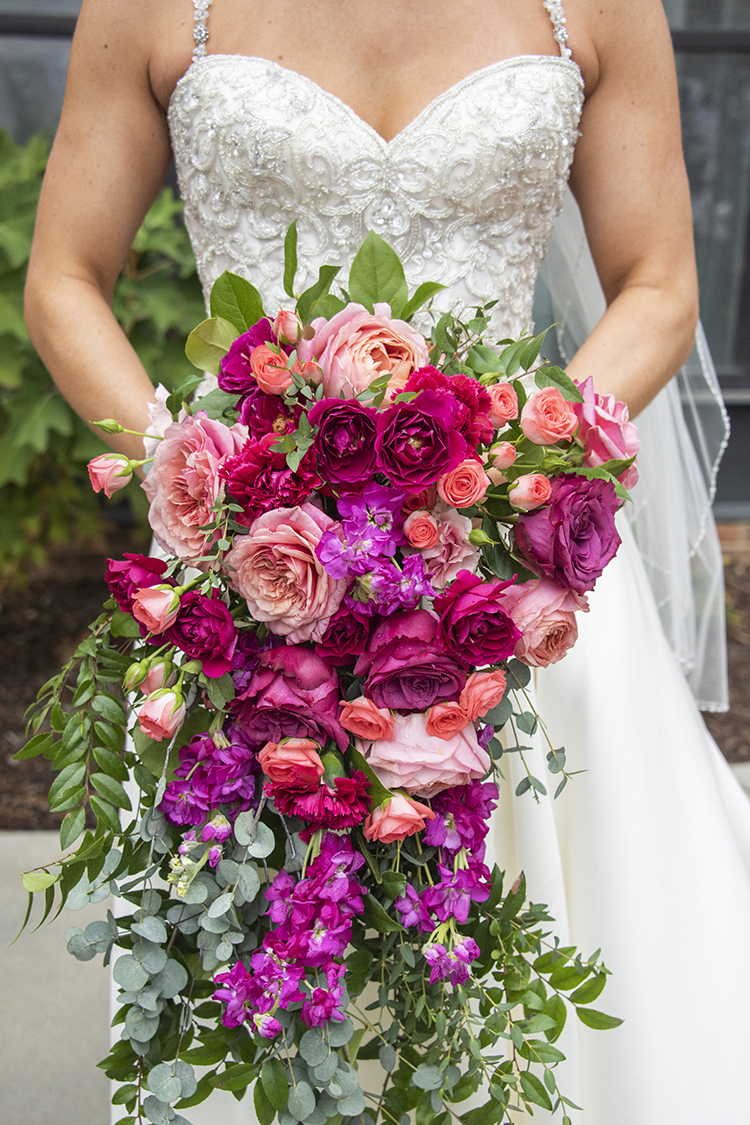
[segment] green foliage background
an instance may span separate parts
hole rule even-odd
[[[7,133],[0,130],[0,587],[24,578],[32,567],[43,565],[51,546],[100,538],[106,518],[106,504],[91,491],[85,463],[107,448],[66,404],[32,346],[23,320],[23,290],[39,194],[49,150],[47,139],[39,136],[18,147]],[[174,389],[192,369],[183,352],[188,333],[206,314],[188,236],[181,222],[182,203],[166,188],[154,203],[135,239],[115,289],[114,312],[153,381]],[[117,496],[117,503],[126,495],[137,518],[145,522],[146,500],[136,481]]]

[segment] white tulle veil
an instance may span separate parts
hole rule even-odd
[[[668,639],[701,709],[714,712],[728,709],[724,594],[722,555],[711,508],[720,460],[728,440],[729,423],[703,329],[699,324],[695,349],[686,365],[637,418],[641,441],[639,460],[640,481],[633,491],[633,502],[626,507]],[[535,300],[536,324],[558,322],[557,344],[562,362],[568,362],[605,312],[605,300],[588,245],[579,208],[569,190],[540,273]]]

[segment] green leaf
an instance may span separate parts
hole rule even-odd
[[[106,774],[97,772],[90,775],[90,780],[101,795],[114,806],[127,810],[132,810],[132,805],[129,797],[120,783]]]
[[[535,382],[538,388],[543,389],[547,387],[556,387],[567,401],[576,402],[583,402],[583,396],[567,373],[557,366],[552,365],[541,368],[535,375]]]
[[[546,336],[549,329],[545,329],[542,333],[533,337],[525,342],[518,356],[521,368],[527,371],[532,367],[538,356]]]
[[[349,275],[349,293],[352,301],[362,304],[372,312],[374,303],[388,302],[399,296],[406,297],[408,292],[403,267],[397,254],[376,232],[370,231],[354,258]]]
[[[83,830],[85,825],[85,808],[79,807],[65,815],[60,827],[60,847],[64,851],[79,837]]]
[[[139,623],[130,615],[125,613],[118,608],[114,610],[112,615],[111,632],[113,637],[141,637]]]
[[[89,801],[92,809],[99,821],[103,821],[106,825],[114,831],[119,832],[121,827],[118,814],[114,807],[107,801],[101,799],[94,794],[90,794]]]
[[[587,1005],[593,1003],[599,996],[603,990],[606,984],[607,977],[605,973],[601,973],[594,976],[588,980],[571,994],[570,999],[572,1003],[576,1004]]]
[[[199,324],[189,335],[185,347],[185,352],[189,361],[200,370],[219,375],[221,368],[221,361],[239,334],[230,321],[222,318],[214,317]]]
[[[328,294],[331,284],[340,271],[340,267],[324,265],[319,268],[318,280],[310,287],[302,293],[297,302],[297,313],[304,324],[309,323],[313,316],[313,306]],[[318,315],[316,309],[314,315]]]
[[[602,1030],[613,1029],[621,1025],[625,1021],[593,1009],[578,1007],[576,1010],[578,1016],[582,1023],[591,1028],[597,1030]]]
[[[390,899],[395,899],[404,893],[407,882],[406,877],[401,873],[390,870],[382,871],[382,884],[385,892]]]
[[[108,721],[121,726],[126,723],[126,716],[121,704],[108,694],[102,693],[94,698],[91,704],[93,710],[104,717]]]
[[[212,287],[210,298],[210,310],[212,318],[222,319],[236,329],[233,339],[246,331],[259,320],[265,316],[262,299],[257,289],[246,279],[236,274],[226,271],[221,274]],[[188,358],[194,362],[189,354]]]
[[[378,806],[392,798],[392,792],[384,787],[362,754],[356,748],[350,748],[349,757],[352,768],[363,772],[370,783],[368,794],[373,806]]]
[[[287,230],[284,243],[284,280],[283,278],[284,289],[287,295],[294,298],[294,281],[297,269],[297,220],[294,220]]]
[[[22,874],[22,882],[25,889],[31,893],[35,893],[45,891],[50,887],[58,880],[58,876],[47,871],[33,871]]]
[[[382,906],[371,893],[364,898],[364,920],[368,926],[382,933],[403,931],[403,926],[388,915]]]
[[[549,1111],[552,1111],[552,1103],[548,1093],[541,1081],[537,1076],[529,1071],[521,1072],[520,1081],[522,1090],[527,1100]]]
[[[266,1061],[261,1068],[259,1081],[268,1100],[277,1112],[283,1111],[287,1105],[289,1090],[289,1079],[287,1070],[278,1059],[273,1058]]]
[[[400,314],[401,319],[405,320],[409,320],[414,314],[420,308],[438,292],[447,287],[441,283],[428,281],[421,284],[417,289],[413,295],[407,302]]]
[[[20,750],[13,756],[12,761],[24,760],[32,758],[41,754],[45,754],[51,749],[53,736],[51,732],[44,732],[35,736]]]
[[[85,775],[86,769],[84,764],[73,763],[62,770],[58,775],[49,790],[48,799],[51,804],[59,798],[64,798],[65,794],[80,786]]]
[[[189,400],[192,394],[203,381],[204,377],[203,373],[190,373],[166,399],[166,404],[167,408],[172,415],[178,414],[183,403]]]
[[[118,755],[111,750],[102,746],[94,746],[93,751],[93,756],[103,772],[121,781],[127,781],[129,777],[128,770],[123,761]]]
[[[261,1081],[256,1081],[253,1091],[253,1100],[256,1115],[258,1119],[259,1125],[272,1125],[276,1117],[276,1111],[274,1107],[271,1103],[265,1091]]]

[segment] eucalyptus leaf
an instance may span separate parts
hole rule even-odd
[[[148,983],[150,974],[136,959],[132,954],[125,954],[116,961],[113,968],[113,977],[116,983],[128,991],[137,992]]]
[[[247,846],[253,843],[256,837],[257,829],[257,825],[255,817],[252,811],[248,810],[239,814],[234,825],[234,834],[238,844]]]
[[[315,1109],[316,1102],[315,1095],[310,1085],[304,1081],[299,1081],[296,1085],[290,1088],[287,1105],[287,1111],[297,1122],[304,1122]]]
[[[273,831],[266,825],[261,822],[258,822],[254,840],[247,845],[248,853],[255,858],[265,858],[273,852],[276,843]]]

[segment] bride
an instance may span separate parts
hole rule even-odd
[[[667,26],[659,0],[543,0],[235,0],[84,0],[73,48],[64,110],[42,194],[27,290],[27,318],[33,341],[64,394],[84,418],[114,416],[129,429],[144,430],[153,387],[111,313],[110,297],[123,260],[174,154],[189,227],[205,292],[225,268],[247,275],[262,291],[270,308],[285,303],[281,282],[284,231],[298,218],[301,281],[308,284],[322,262],[348,263],[368,228],[378,231],[402,256],[410,288],[428,278],[448,283],[442,301],[456,306],[496,297],[496,336],[517,335],[531,319],[534,282],[570,177],[606,299],[607,311],[569,365],[570,373],[627,402],[634,417],[655,397],[691,352],[698,314],[689,197],[681,151],[676,85]],[[570,1027],[566,1044],[568,1094],[585,1106],[584,1125],[742,1125],[747,1121],[750,988],[750,808],[710,738],[668,643],[633,535],[623,526],[623,547],[597,587],[576,648],[563,663],[536,675],[536,694],[556,741],[581,773],[558,801],[512,800],[512,769],[496,819],[496,861],[514,877],[524,867],[534,899],[549,902],[560,933],[590,952],[600,944],[613,974],[606,1007],[626,1019],[622,1028],[605,1034]],[[194,1121],[253,1122],[250,1105],[222,1095],[189,1114]],[[111,444],[131,457],[143,456],[139,439],[120,434]],[[676,463],[649,487],[670,496]]]

